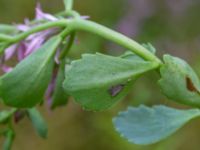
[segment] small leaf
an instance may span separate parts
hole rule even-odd
[[[180,103],[197,107],[200,107],[200,82],[198,77],[191,67],[184,61],[179,58],[173,57],[165,54],[164,59],[165,64],[161,67],[160,71],[161,75],[161,79],[159,80],[159,84],[161,88],[163,93],[169,98],[179,103]]]
[[[68,100],[68,96],[69,97],[65,92],[62,85],[63,85],[63,82],[65,78],[65,61],[61,61],[61,63],[59,67],[58,73],[56,78],[56,82],[54,92],[52,98],[52,103],[51,108],[53,109],[59,106],[62,106],[66,104]]]
[[[5,103],[6,104],[10,106],[12,106],[20,108],[28,107],[32,107],[43,100],[43,96],[46,89],[51,78],[54,61],[53,59],[55,52],[56,49],[61,41],[61,38],[58,36],[56,36],[47,41],[41,48],[31,54],[31,55],[27,57],[22,61],[10,72],[4,75],[0,78],[0,95]]]
[[[156,53],[156,49],[155,48],[151,43],[146,43],[148,44],[142,44],[143,46],[144,47],[148,50],[154,54]]]
[[[131,87],[133,83],[139,76],[148,71],[153,69],[155,66],[155,64],[147,61],[138,61],[138,59],[132,60],[124,58],[109,56],[97,53],[98,54],[84,54],[82,59],[80,60],[73,61],[66,71],[65,76],[66,78],[63,85],[66,92],[73,96],[76,102],[82,105],[84,109],[97,111],[106,109],[112,106],[122,98],[126,96]]]
[[[14,131],[11,129],[10,128],[7,132],[6,130],[5,137],[6,138],[3,146],[3,150],[11,150],[12,145],[15,135]]]
[[[9,111],[4,110],[6,111],[1,111],[0,114],[0,123],[7,123],[7,122],[9,119],[13,114],[16,110],[17,109],[13,109]]]
[[[137,61],[144,62],[145,60],[141,57],[130,51],[126,51],[125,53],[120,56],[120,57],[125,59],[128,60],[135,62]]]
[[[37,132],[42,138],[46,138],[47,136],[48,130],[46,122],[45,122],[40,113],[36,108],[30,108],[32,109],[28,109],[28,115],[30,119],[31,120],[33,125]]]
[[[113,120],[116,130],[124,137],[128,139],[131,142],[137,144],[143,145],[152,144],[164,139],[171,135],[189,121],[194,118],[200,116],[200,109],[180,110],[176,109],[160,105],[161,106],[155,106],[151,108],[146,106],[141,105],[138,108],[134,107],[129,107],[127,111],[119,113],[119,115],[115,118]]]
[[[6,124],[11,116],[10,112],[8,111],[1,111],[0,114],[0,123],[4,124],[5,122]]]

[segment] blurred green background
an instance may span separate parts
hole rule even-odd
[[[16,139],[13,146],[13,150],[200,150],[200,119],[194,120],[185,126],[175,134],[162,142],[148,146],[140,146],[132,144],[122,138],[116,133],[112,124],[112,117],[116,115],[118,111],[125,110],[128,105],[136,106],[140,104],[145,104],[150,106],[154,104],[163,104],[178,107],[185,107],[176,104],[162,96],[156,84],[159,77],[156,73],[152,72],[145,77],[143,77],[136,82],[131,93],[122,101],[109,110],[102,112],[87,112],[82,110],[79,105],[75,104],[71,98],[68,105],[54,111],[50,111],[46,105],[40,108],[41,111],[48,123],[49,129],[48,139],[44,140],[37,136],[31,124],[27,118],[23,120],[15,126],[17,134]],[[75,0],[75,9],[79,11],[82,15],[89,15],[91,19],[116,30],[136,40],[141,43],[151,42],[157,49],[157,53],[161,58],[163,53],[168,53],[186,59],[200,75],[200,0],[107,0]],[[119,55],[125,50],[110,42],[90,34],[80,33],[77,39],[77,42],[70,53],[70,57],[74,58],[79,58],[82,53],[93,53],[98,51],[112,55]],[[36,0],[0,0],[0,23],[18,23],[23,22],[24,18],[34,18],[34,8],[36,4]],[[55,13],[63,9],[62,0],[38,0],[42,5],[45,12]],[[3,144],[3,138],[0,138],[0,144]]]

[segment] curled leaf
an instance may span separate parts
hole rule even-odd
[[[63,84],[65,91],[74,97],[76,102],[82,105],[84,109],[97,111],[106,109],[110,107],[116,103],[125,96],[126,96],[131,87],[133,83],[139,76],[155,67],[155,64],[141,59],[133,59],[136,57],[130,57],[126,58],[109,56],[97,53],[98,54],[84,54],[81,60],[73,61],[66,71],[64,84]]]
[[[165,54],[164,59],[165,64],[161,67],[160,71],[161,75],[161,79],[159,80],[159,84],[161,88],[163,93],[169,98],[179,103],[197,107],[200,107],[200,82],[198,77],[191,67],[183,60],[179,58],[170,56],[171,55],[166,55]]]

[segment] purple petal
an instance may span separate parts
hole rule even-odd
[[[26,41],[30,41],[38,37],[41,33],[42,32],[40,32],[33,34],[29,35],[26,39]]]
[[[19,62],[20,61],[24,59],[25,57],[25,52],[27,47],[26,46],[25,42],[21,42],[19,45],[19,46],[17,50],[17,54]]]
[[[30,22],[30,20],[26,18],[25,20],[24,18],[24,24],[16,24],[17,29],[21,31],[26,31],[30,29],[32,27],[29,26]]]
[[[40,20],[45,19],[52,21],[54,21],[59,20],[57,18],[50,14],[46,13],[43,12],[41,8],[41,5],[38,3],[36,7],[36,20]]]
[[[48,106],[50,106],[52,102],[52,97],[55,86],[56,82],[55,84],[56,81],[57,71],[57,69],[55,70],[54,71],[51,82],[50,83],[45,94],[45,97],[47,101]]]
[[[89,19],[91,17],[89,16],[81,16],[81,19]]]
[[[26,39],[27,41],[27,45],[28,45],[27,49],[25,53],[26,56],[33,52],[34,51],[41,47],[41,46],[46,40],[47,39],[51,36],[58,32],[57,28],[52,28],[54,29],[50,29],[37,33],[30,36]]]
[[[18,45],[16,44],[15,44],[11,46],[5,50],[5,60],[7,60],[11,58],[14,54]]]
[[[25,18],[24,21],[25,24],[28,25],[30,24],[30,20],[27,18]]]
[[[47,38],[51,36],[52,35],[56,34],[59,30],[57,28],[53,28],[51,29],[45,30],[34,34],[30,35],[26,40],[30,41],[36,38]]]
[[[12,71],[13,68],[5,65],[4,65],[0,68],[2,68],[3,72],[7,73],[11,71]]]
[[[47,100],[50,100],[51,98],[52,93],[54,88],[54,81],[51,81],[51,82],[48,87],[47,91],[45,95],[46,95]]]
[[[45,39],[43,38],[36,38],[32,40],[29,44],[24,55],[27,56],[39,48],[40,48],[43,43]]]
[[[55,60],[56,64],[60,64],[59,55],[60,57],[60,52],[59,49],[56,53],[54,60]]]
[[[30,27],[24,24],[20,24],[16,26],[18,30],[22,31],[26,31],[30,29]]]

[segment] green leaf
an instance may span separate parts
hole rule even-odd
[[[3,146],[3,150],[11,150],[12,145],[15,135],[14,131],[11,129],[10,128],[7,132],[6,130],[5,137],[6,138]]]
[[[17,109],[13,109],[8,111],[4,110],[6,111],[1,111],[0,114],[0,123],[8,123],[6,122],[10,120],[9,119],[13,114],[16,110]]]
[[[65,78],[65,61],[61,61],[61,63],[59,67],[58,74],[57,74],[55,87],[52,98],[52,103],[51,108],[53,109],[59,106],[62,106],[66,104],[68,100],[68,96],[69,98],[68,94],[66,94],[64,90],[62,84],[63,86],[63,82]]]
[[[155,48],[151,43],[146,43],[148,44],[142,44],[142,46],[146,48],[148,50],[154,54],[156,53],[156,49]]]
[[[138,108],[134,107],[129,107],[127,111],[119,113],[117,117],[113,119],[113,122],[117,131],[124,137],[128,139],[128,141],[132,142],[133,143],[143,145],[152,144],[157,142],[166,138],[172,134],[180,128],[186,123],[192,119],[196,117],[200,116],[200,109],[180,110],[164,106],[155,106],[151,108],[146,106],[141,105]]]
[[[42,138],[46,138],[47,136],[48,130],[46,122],[45,122],[40,113],[36,108],[30,108],[32,109],[28,109],[28,115],[30,119],[31,120],[33,125],[37,132]]]
[[[27,57],[22,61],[10,72],[4,75],[0,78],[0,95],[5,103],[6,104],[10,106],[19,107],[17,108],[31,107],[35,106],[35,105],[43,100],[43,96],[50,80],[51,78],[54,62],[53,58],[54,58],[55,51],[62,39],[58,36],[56,36],[47,41],[42,47]]]
[[[11,117],[11,113],[8,111],[1,111],[0,114],[0,123],[4,123],[8,122],[9,118]]]
[[[128,60],[135,62],[138,61],[143,62],[146,60],[141,57],[130,51],[126,51],[125,53],[120,56],[120,57],[125,59]]]
[[[133,83],[139,76],[148,71],[153,69],[155,66],[155,64],[147,61],[143,61],[133,60],[117,57],[110,56],[97,53],[98,54],[84,54],[82,59],[74,61],[71,64],[66,70],[65,76],[66,78],[63,85],[66,92],[73,96],[76,102],[82,105],[84,109],[97,111],[107,109],[113,105],[125,96],[126,96],[131,87]]]
[[[165,54],[164,59],[165,64],[161,67],[160,72],[161,74],[161,78],[158,82],[161,88],[163,93],[169,98],[179,103],[180,103],[197,107],[200,107],[200,82],[198,77],[191,67],[183,60],[179,58],[170,56],[171,55],[166,55]]]

